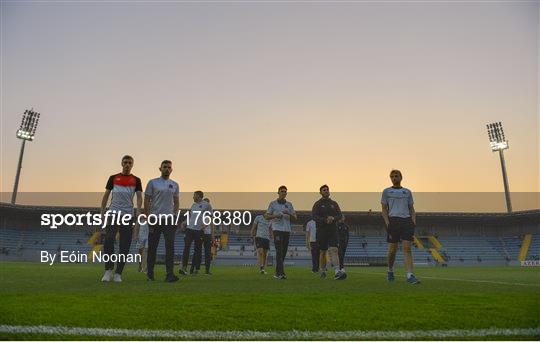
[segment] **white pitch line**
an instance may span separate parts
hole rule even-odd
[[[488,283],[500,285],[508,285],[527,286],[531,286],[540,287],[540,284],[521,283],[503,282],[499,281],[483,280],[468,279],[450,278],[433,277],[427,276],[421,276],[420,279],[432,279],[439,280],[458,281],[478,283]],[[381,277],[385,277],[386,273],[363,272],[353,272],[351,273],[357,274],[361,274],[380,275]],[[347,272],[350,273],[352,272]]]
[[[310,339],[336,339],[340,340],[377,338],[382,339],[402,339],[425,338],[436,339],[458,337],[517,336],[540,336],[540,327],[534,328],[493,328],[469,330],[465,329],[443,330],[392,331],[364,331],[360,330],[346,331],[301,331],[297,330],[285,331],[238,331],[164,330],[127,329],[50,326],[40,325],[36,326],[0,325],[0,333],[48,334],[71,335],[104,336],[150,338],[208,339],[230,339],[234,340],[245,339],[251,340],[268,339],[291,339],[295,340]]]

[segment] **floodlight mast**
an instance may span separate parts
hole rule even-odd
[[[490,145],[493,152],[498,151],[500,159],[505,192],[506,204],[508,213],[512,213],[512,208],[509,188],[505,162],[504,155],[503,151],[509,148],[508,142],[505,137],[504,131],[501,122],[487,124],[488,136],[490,140]]]
[[[33,141],[39,121],[40,113],[35,112],[32,107],[31,111],[26,109],[23,115],[20,127],[17,131],[17,138],[22,140],[19,158],[13,191],[11,201],[12,204],[15,204],[17,195],[21,169],[22,169],[22,163],[25,147],[26,141]]]

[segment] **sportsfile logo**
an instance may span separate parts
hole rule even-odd
[[[56,229],[60,226],[98,226],[104,229],[108,226],[117,225],[128,226],[137,223],[141,225],[147,224],[154,225],[178,225],[179,220],[182,212],[179,210],[176,215],[170,214],[160,214],[138,215],[136,220],[133,220],[133,215],[129,214],[126,214],[114,210],[106,212],[102,215],[98,213],[93,214],[90,212],[74,214],[75,213],[61,214],[41,214],[41,226]]]
[[[173,225],[177,226],[182,216],[188,225],[202,225],[206,226],[213,225],[250,225],[252,221],[252,215],[250,211],[204,211],[186,211],[182,214],[180,209],[176,215],[170,214],[160,214],[138,215],[134,221],[134,215],[113,211],[108,211],[103,214],[87,212],[85,213],[51,214],[49,213],[41,215],[41,226],[56,229],[60,226],[99,226],[104,230],[107,226],[118,225],[127,226],[136,224],[143,225]]]

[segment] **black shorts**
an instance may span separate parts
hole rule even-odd
[[[264,248],[262,249],[269,250],[270,248],[270,240],[268,239],[257,237],[255,237],[255,244],[257,249],[260,248]]]
[[[337,225],[326,225],[325,226],[317,227],[316,234],[316,238],[319,250],[326,251],[330,247],[338,247],[338,240]]]
[[[389,219],[390,223],[387,229],[387,243],[397,243],[401,241],[413,241],[414,231],[415,226],[411,218],[391,217]]]

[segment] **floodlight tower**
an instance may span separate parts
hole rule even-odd
[[[11,203],[15,204],[17,195],[19,179],[22,166],[22,163],[25,146],[26,141],[33,141],[38,124],[40,115],[41,114],[36,112],[32,110],[25,110],[22,119],[20,127],[17,131],[17,138],[21,139],[22,141],[20,152],[14,187],[12,195]]]
[[[506,140],[501,122],[497,122],[493,123],[487,124],[487,129],[491,148],[493,152],[499,151],[499,153],[502,171],[505,193],[506,200],[507,210],[510,214],[512,212],[512,208],[509,188],[507,175],[505,161],[503,151],[509,148],[508,141]]]

